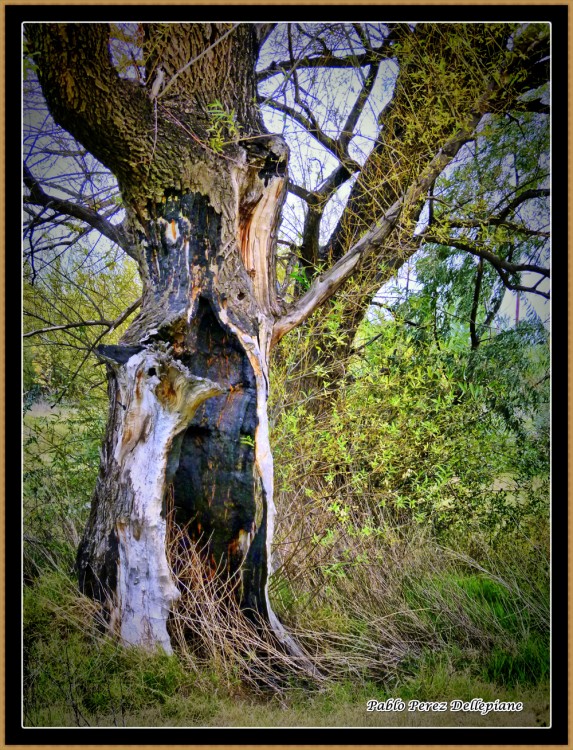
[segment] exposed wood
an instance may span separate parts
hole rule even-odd
[[[280,315],[281,312],[277,301],[276,290],[276,281],[274,257],[274,237],[284,196],[285,186],[285,181],[283,177],[272,177],[261,197],[248,217],[240,226],[240,239],[241,257],[246,270],[252,280],[254,295],[262,311],[269,315]]]
[[[170,608],[179,593],[170,573],[165,551],[166,521],[164,504],[166,471],[174,439],[186,426],[196,410],[203,401],[221,393],[223,389],[214,382],[192,375],[184,365],[173,361],[169,354],[159,348],[150,347],[134,353],[122,363],[122,354],[108,351],[104,354],[110,380],[111,410],[106,439],[102,452],[100,472],[89,522],[78,553],[78,567],[82,589],[106,603],[111,629],[116,629],[124,642],[154,649],[158,644],[170,653],[171,648],[166,626]]]

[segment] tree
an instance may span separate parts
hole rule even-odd
[[[413,34],[408,26],[393,25],[389,35],[399,68],[392,98],[379,114],[380,129],[374,144],[355,180],[342,215],[324,245],[318,243],[318,223],[312,216],[320,212],[331,194],[342,165],[320,186],[318,199],[314,193],[307,197],[309,208],[300,246],[304,264],[315,268],[326,261],[338,261],[353,244],[373,226],[380,214],[405,197],[413,176],[431,168],[438,144],[444,144],[454,131],[458,140],[448,144],[453,169],[458,152],[465,158],[470,145],[489,120],[525,118],[531,113],[548,113],[548,106],[545,102],[547,74],[545,53],[532,51],[529,69],[512,70],[513,63],[506,59],[506,44],[516,30],[502,24],[474,28],[454,25],[447,29],[437,24],[419,24]],[[444,220],[448,213],[439,195],[433,196],[433,176],[425,196],[432,199],[425,203],[411,194],[411,210],[400,217],[391,237],[361,257],[353,276],[363,293],[345,295],[337,311],[339,336],[322,341],[312,355],[331,383],[341,376],[341,365],[351,353],[354,337],[369,304],[380,288],[410,257],[431,240],[431,232],[414,234],[425,204],[428,212],[426,221],[435,226],[434,217],[440,212]],[[508,189],[498,170],[496,187],[505,196],[496,207],[503,224],[523,202],[549,196],[547,186],[532,191]],[[522,253],[523,261],[508,266],[511,278],[506,275],[504,283],[507,288],[515,288],[516,278],[527,263],[527,253]],[[474,126],[459,129],[479,91],[481,91],[480,114],[475,113]],[[460,245],[464,238],[459,236],[460,226],[448,235]],[[466,225],[466,234],[475,228],[477,220],[474,210],[473,225]],[[455,213],[461,209],[450,202],[449,211]],[[537,266],[544,278],[549,270]],[[539,175],[539,184],[548,176]],[[502,87],[496,91],[495,79]]]
[[[245,610],[268,624],[287,651],[302,655],[272,612],[267,590],[274,519],[273,472],[267,409],[271,349],[290,331],[303,323],[353,276],[361,275],[361,293],[342,314],[347,329],[342,342],[347,351],[374,291],[420,246],[412,234],[436,180],[470,141],[488,113],[541,107],[540,98],[522,99],[547,79],[548,25],[457,26],[445,32],[431,24],[370,29],[366,26],[284,27],[289,58],[256,73],[257,55],[275,24],[141,24],[127,48],[140,56],[127,77],[110,49],[110,37],[119,35],[106,24],[38,24],[26,26],[27,53],[34,61],[46,103],[55,121],[116,176],[126,219],[114,225],[102,212],[48,193],[29,169],[23,173],[29,204],[74,216],[119,245],[137,264],[143,287],[140,310],[117,345],[99,345],[98,356],[106,363],[110,412],[92,510],[77,557],[81,589],[107,605],[110,624],[128,643],[171,649],[166,621],[178,591],[166,560],[167,503],[172,493],[179,518],[187,520],[190,539],[209,539],[204,570],[240,574],[240,602]],[[256,83],[283,74],[290,89],[272,105],[302,125],[339,163],[314,191],[289,183],[287,143],[264,127]],[[322,67],[367,69],[357,97],[336,138],[329,135],[310,108],[299,72]],[[383,58],[396,57],[400,79],[392,102],[383,112],[374,148],[362,166],[351,156],[350,142]],[[277,233],[287,188],[309,203],[301,246],[293,256],[304,272],[289,305],[288,272],[279,289]],[[319,244],[320,219],[337,189],[358,172],[349,201],[325,250]],[[499,266],[508,284],[531,265],[478,248],[475,253]],[[351,50],[343,55],[331,45],[346,39]],[[437,94],[428,96],[428,77],[437,84]],[[329,358],[342,351],[331,347]]]

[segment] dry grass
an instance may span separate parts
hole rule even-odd
[[[224,676],[228,686],[247,685],[256,692],[271,690],[280,692],[301,681],[309,687],[320,687],[325,678],[312,655],[308,654],[301,658],[285,652],[267,624],[254,613],[242,611],[238,603],[238,591],[241,585],[241,569],[230,578],[223,567],[213,572],[206,563],[206,550],[189,539],[185,527],[181,528],[174,522],[171,514],[167,547],[169,560],[180,591],[170,622],[171,635],[178,654],[199,677],[203,667],[208,664]]]

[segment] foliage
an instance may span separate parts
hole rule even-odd
[[[287,493],[304,481],[304,492],[312,501],[323,504],[334,525],[349,523],[356,503],[374,510],[384,508],[394,526],[413,523],[433,528],[439,539],[466,538],[474,530],[488,533],[492,540],[510,529],[547,514],[548,490],[548,354],[545,329],[539,324],[522,323],[515,329],[504,330],[473,352],[467,345],[467,334],[460,325],[447,343],[435,343],[432,323],[409,327],[401,319],[364,324],[361,339],[367,342],[349,368],[345,391],[339,394],[329,415],[314,413],[301,393],[299,402],[292,400],[275,425],[275,442],[278,458],[278,488]],[[420,294],[401,313],[409,320],[409,308],[426,301]],[[381,532],[366,525],[361,533]],[[300,349],[290,349],[298,357]]]
[[[94,249],[81,245],[65,257],[43,257],[41,268],[26,268],[24,277],[25,335],[40,332],[24,339],[24,392],[26,405],[32,403],[34,394],[60,401],[63,397],[79,399],[89,390],[96,390],[101,398],[104,392],[105,376],[91,352],[106,335],[106,342],[115,343],[127,325],[123,322],[114,327],[113,323],[136,298],[140,287],[134,265],[109,247]]]
[[[549,123],[547,117],[534,113],[517,113],[506,117],[490,116],[484,122],[475,141],[462,151],[456,163],[437,180],[426,218],[428,224],[418,236],[424,240],[428,267],[417,266],[425,286],[434,282],[434,292],[439,295],[442,306],[447,308],[456,296],[456,290],[473,275],[481,303],[479,325],[485,322],[484,333],[496,314],[506,288],[529,287],[545,294],[548,285],[544,275],[538,276],[533,272],[511,271],[511,263],[538,269],[549,262]],[[469,321],[473,295],[458,296],[456,302],[466,305],[451,311]],[[484,252],[495,262],[486,264],[479,275],[477,257]],[[495,265],[496,259],[504,261],[507,266]]]
[[[545,699],[549,666],[549,334],[525,290],[547,294],[546,269],[549,257],[549,133],[546,86],[516,97],[511,111],[492,112],[423,199],[417,221],[402,227],[368,270],[340,290],[327,311],[289,334],[275,355],[271,387],[278,516],[270,592],[273,604],[326,676],[317,695],[274,653],[287,677],[266,692],[273,676],[266,647],[217,589],[217,581],[191,581],[172,623],[179,647],[175,657],[123,649],[98,633],[96,605],[79,595],[70,577],[96,477],[106,412],[103,371],[92,352],[98,342],[117,343],[141,288],[134,263],[94,234],[89,224],[32,201],[39,184],[52,195],[64,194],[112,223],[124,218],[116,180],[47,116],[35,74],[35,60],[25,46],[26,109],[25,132],[26,163],[38,183],[28,183],[24,278],[24,568],[25,717],[28,725],[167,724],[286,723],[285,711],[314,725],[329,723],[354,701],[363,701],[348,721],[363,721],[366,696],[431,699],[514,696],[538,688]],[[272,130],[281,130],[291,145],[291,189],[282,223],[279,278],[286,301],[309,288],[311,274],[325,270],[327,241],[341,215],[360,235],[442,145],[444,134],[457,130],[509,55],[508,39],[539,32],[539,26],[472,25],[447,34],[442,24],[420,31],[404,25],[399,34],[384,24],[311,24],[279,26],[259,65],[262,105]],[[117,24],[112,28],[111,51],[118,74],[144,85],[143,32],[138,24]],[[207,142],[218,153],[242,134],[235,112],[214,101],[208,107]],[[520,290],[528,314],[518,321],[508,317],[506,289]],[[407,278],[381,289],[381,284],[411,256]],[[338,61],[331,69],[303,63],[328,52]],[[192,553],[174,562],[193,579]],[[157,32],[158,45],[169,44],[169,24]],[[504,89],[508,93],[527,72],[524,66]],[[345,203],[356,184],[364,191],[356,202]],[[322,355],[329,350],[347,353],[333,359]]]
[[[89,248],[81,244],[62,257],[43,256],[40,264],[26,268],[24,280],[25,334],[45,327],[45,332],[24,339],[23,368],[24,445],[23,508],[25,530],[24,564],[26,577],[35,577],[48,560],[58,559],[70,569],[86,521],[99,463],[99,451],[105,428],[107,402],[105,372],[92,351],[105,335],[110,343],[118,340],[127,323],[112,324],[134,298],[139,286],[133,265],[109,247]]]
[[[207,128],[207,132],[209,137],[209,145],[216,153],[222,153],[224,147],[227,139],[236,140],[240,134],[240,127],[236,120],[236,115],[234,110],[227,111],[219,100],[208,105],[208,110],[209,124]]]
[[[91,395],[69,407],[52,409],[41,401],[26,414],[24,422],[24,440],[25,462],[23,478],[24,572],[27,579],[32,580],[50,563],[57,562],[69,570],[73,568],[77,547],[87,519],[99,463],[99,451],[105,427],[106,402]]]
[[[361,663],[363,643],[375,644],[388,671],[390,665],[417,685],[431,652],[448,665],[449,675],[471,674],[471,680],[490,679],[505,685],[537,684],[546,678],[549,662],[549,513],[549,338],[547,328],[533,315],[517,324],[497,315],[473,349],[466,301],[473,298],[475,271],[454,275],[466,258],[449,251],[436,256],[421,254],[411,271],[412,285],[404,290],[403,281],[384,291],[390,300],[372,307],[354,342],[353,356],[327,369],[306,355],[315,347],[314,318],[303,329],[290,334],[275,361],[273,388],[274,444],[279,515],[271,593],[276,608],[293,628],[326,629],[352,639],[347,647],[355,664]],[[330,337],[342,334],[336,303],[327,322]],[[482,286],[479,314],[498,290]],[[329,384],[342,373],[344,389]],[[317,374],[324,390],[315,391]]]

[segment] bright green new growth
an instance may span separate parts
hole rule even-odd
[[[208,105],[209,124],[206,131],[209,135],[209,146],[217,153],[222,153],[225,145],[230,141],[236,141],[240,135],[240,127],[236,121],[236,115],[234,109],[227,111],[219,100]]]

